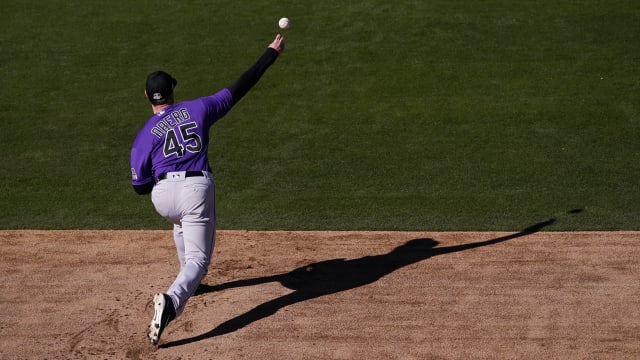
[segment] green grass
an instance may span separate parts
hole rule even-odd
[[[293,24],[285,33],[287,50],[253,90],[212,130],[211,161],[217,181],[219,227],[228,229],[516,230],[552,216],[560,220],[549,230],[640,230],[640,3],[636,1],[483,1],[316,2],[266,1],[251,3],[211,1],[0,1],[4,13],[0,44],[0,228],[89,229],[168,228],[155,212],[148,197],[137,196],[130,187],[129,154],[132,139],[151,112],[142,94],[146,73],[163,68],[180,80],[175,96],[183,100],[205,95],[231,83],[256,60],[277,31],[277,19],[287,15]],[[568,217],[568,210],[583,209]]]

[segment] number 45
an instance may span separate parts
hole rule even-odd
[[[163,152],[165,157],[168,157],[175,153],[178,158],[185,156],[184,155],[185,150],[194,153],[199,152],[202,148],[202,141],[198,134],[194,133],[191,129],[197,128],[197,124],[193,122],[183,124],[178,127],[180,136],[183,138],[181,142],[177,135],[175,129],[169,130],[166,135]]]

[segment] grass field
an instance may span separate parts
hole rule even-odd
[[[154,211],[149,198],[136,195],[130,187],[129,154],[132,139],[151,112],[143,95],[145,74],[161,68],[178,78],[177,99],[200,97],[230,84],[255,61],[277,32],[277,19],[287,15],[293,24],[285,33],[287,50],[256,87],[212,131],[211,160],[217,182],[219,227],[224,229],[427,230],[514,230],[545,217],[562,217],[550,230],[640,230],[640,2],[633,0],[601,1],[435,1],[299,2],[286,0],[253,2],[177,1],[0,0],[4,15],[0,43],[0,229],[107,229],[168,228]]]

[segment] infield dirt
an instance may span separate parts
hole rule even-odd
[[[640,232],[543,232],[544,222],[521,233],[423,232],[287,232],[219,231],[212,266],[198,293],[190,300],[183,315],[169,325],[157,348],[147,343],[145,331],[153,311],[149,303],[153,293],[167,290],[179,268],[170,231],[0,231],[1,276],[0,358],[5,359],[392,359],[551,359],[640,359]]]

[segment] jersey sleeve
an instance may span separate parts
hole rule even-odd
[[[211,125],[228,113],[231,108],[233,107],[234,103],[232,95],[229,89],[225,88],[212,95],[206,96],[199,99],[203,102],[207,116],[206,117],[208,121],[209,125]]]
[[[151,158],[152,158],[152,152],[150,148],[146,148],[144,144],[150,144],[150,141],[142,141],[143,139],[144,133],[141,132],[136,138],[132,147],[130,160],[132,180],[132,185],[137,186],[147,184],[154,181]]]

